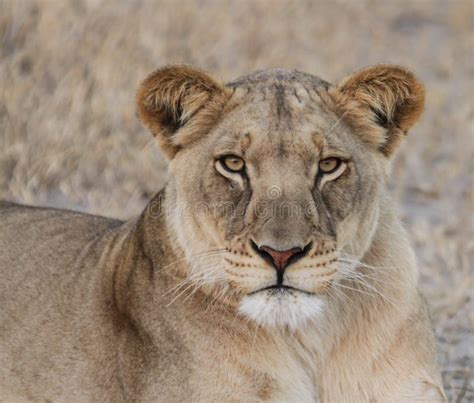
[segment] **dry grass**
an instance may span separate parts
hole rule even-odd
[[[190,63],[211,71],[224,79],[230,79],[254,69],[278,66],[301,69],[333,81],[360,67],[381,62],[397,63],[413,68],[426,83],[428,94],[426,113],[409,137],[395,165],[392,187],[416,247],[422,273],[421,286],[429,301],[440,348],[440,359],[447,391],[452,401],[467,401],[474,396],[473,367],[473,226],[473,93],[474,3],[470,0],[394,2],[355,0],[349,1],[159,1],[59,1],[0,0],[0,198],[30,203],[73,208],[106,215],[125,217],[137,214],[151,195],[166,182],[166,165],[157,148],[135,117],[134,94],[140,80],[155,67],[174,62]]]

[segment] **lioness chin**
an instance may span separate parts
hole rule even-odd
[[[393,153],[423,109],[424,87],[407,69],[384,65],[363,69],[335,86],[307,73],[277,69],[258,72],[223,85],[199,70],[184,66],[170,66],[155,71],[142,84],[137,94],[138,115],[158,140],[169,161],[170,181],[137,219],[125,222],[73,212],[0,203],[0,401],[175,402],[269,401],[288,402],[392,402],[441,401],[445,399],[436,360],[435,345],[424,302],[417,290],[417,271],[412,250],[385,188]]]

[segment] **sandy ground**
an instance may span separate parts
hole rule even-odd
[[[474,4],[473,0],[417,1],[232,1],[58,1],[0,0],[0,198],[29,203],[72,208],[95,213],[125,218],[138,213],[147,201],[166,181],[166,164],[153,140],[140,125],[135,115],[134,96],[138,83],[154,68],[174,61],[197,65],[227,80],[256,69],[277,66],[304,70],[334,81],[363,66],[383,62],[402,64],[415,70],[426,84],[428,93],[426,111],[421,121],[410,134],[396,161],[391,186],[416,248],[421,270],[421,287],[428,300],[439,343],[440,359],[447,393],[453,402],[472,401],[474,394],[473,366],[474,322],[473,284],[473,168]]]

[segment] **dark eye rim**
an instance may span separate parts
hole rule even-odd
[[[230,173],[241,173],[245,172],[245,169],[246,165],[244,160],[240,156],[233,154],[227,154],[216,158],[216,160],[222,167],[224,169]],[[239,170],[233,170],[230,168],[228,166],[225,162],[225,158],[226,159],[230,157],[232,157],[240,159],[243,161],[243,167]]]
[[[322,159],[318,164],[318,171],[320,175],[326,175],[331,174],[337,171],[343,163],[347,163],[346,161],[340,158],[336,157],[329,157]],[[336,166],[332,169],[328,171],[323,171],[325,170],[320,169],[320,165],[319,165],[322,161],[326,161],[327,160],[335,160],[336,162]]]

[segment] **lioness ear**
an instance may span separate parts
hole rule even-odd
[[[410,127],[417,121],[423,109],[425,94],[423,85],[412,73],[398,66],[380,65],[364,69],[346,78],[339,84],[329,90],[331,96],[339,113],[365,141],[376,146],[387,156],[391,155],[397,147]]]
[[[158,139],[165,155],[169,158],[173,158],[176,153],[181,148],[191,141],[204,134],[214,124],[223,108],[228,95],[228,90],[205,73],[199,70],[186,66],[169,66],[157,70],[150,74],[139,87],[137,95],[137,105],[138,113],[142,121]],[[190,130],[180,136],[180,129],[186,127]]]

